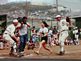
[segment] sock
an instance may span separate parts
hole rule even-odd
[[[61,53],[62,52],[64,51],[64,47],[61,46],[60,49]]]

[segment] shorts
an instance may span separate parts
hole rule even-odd
[[[49,37],[45,36],[41,38],[41,42],[43,40],[45,40],[46,44],[48,40],[48,38]]]

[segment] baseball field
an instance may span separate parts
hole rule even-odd
[[[27,47],[28,46],[26,46],[24,54],[24,55],[25,56],[21,57],[23,59],[27,58],[25,59],[81,59],[81,41],[80,39],[80,44],[78,45],[66,45],[65,48],[65,55],[60,56],[59,54],[58,56],[59,50],[59,46],[53,46],[51,47],[47,46],[47,47],[52,49],[53,53],[49,55],[49,52],[45,50],[42,48],[39,55],[35,54],[34,51],[35,51],[39,48],[37,47],[33,49],[35,50],[28,50]],[[13,58],[16,59],[20,59],[20,58],[11,56],[9,56],[9,52],[10,48],[8,47],[6,48],[5,48],[2,50],[0,50],[0,59],[11,58],[9,59]]]

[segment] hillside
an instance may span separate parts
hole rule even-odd
[[[24,9],[24,11],[27,7],[28,9],[28,11],[32,11],[41,10],[46,10],[52,8],[51,6],[46,6],[36,5],[32,5],[29,3],[28,2],[26,6],[26,2],[21,2],[19,3],[9,3],[5,5],[0,5],[0,12],[7,12],[17,10]]]

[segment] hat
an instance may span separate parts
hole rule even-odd
[[[13,22],[18,22],[18,20],[16,19],[14,19]]]
[[[56,18],[61,17],[61,15],[57,15]]]

